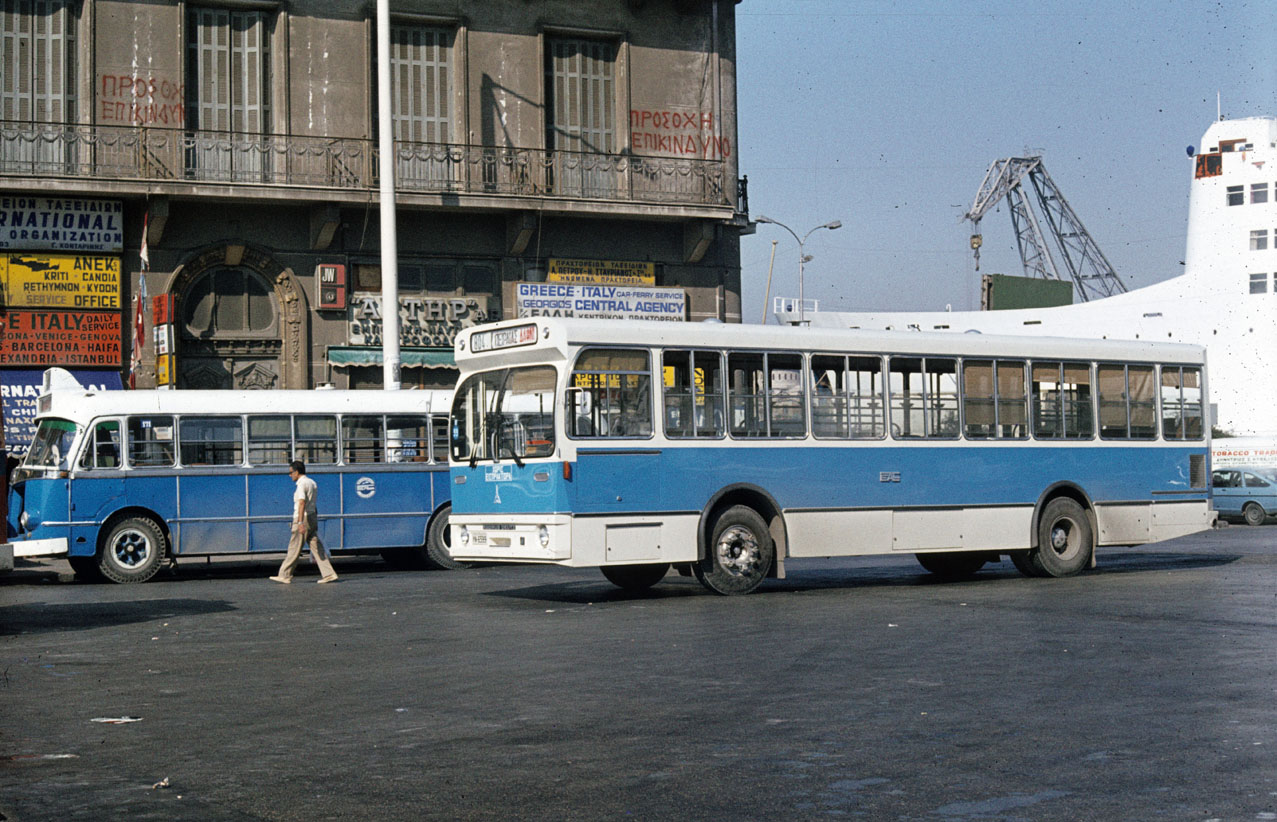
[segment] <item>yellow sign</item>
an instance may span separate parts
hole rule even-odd
[[[655,264],[651,262],[600,260],[562,259],[550,258],[548,262],[547,275],[547,282],[622,285],[655,285]]]
[[[7,307],[106,310],[120,309],[120,257],[97,255],[74,255],[11,253],[2,256],[4,302]]]
[[[172,385],[175,380],[174,355],[170,354],[163,354],[156,357],[156,385],[161,386]]]

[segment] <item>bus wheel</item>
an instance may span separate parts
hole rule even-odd
[[[106,540],[98,560],[98,570],[109,580],[119,583],[141,583],[153,577],[160,569],[165,552],[165,539],[159,526],[149,518],[137,517],[123,520],[114,525]]]
[[[1248,526],[1258,526],[1263,524],[1266,518],[1266,513],[1260,505],[1252,502],[1243,507],[1243,514],[1245,522]]]
[[[943,553],[920,553],[915,555],[921,566],[929,572],[943,579],[962,579],[969,578],[981,569],[987,563],[987,555],[979,552],[947,552]]]
[[[431,521],[427,534],[426,547],[426,559],[427,565],[433,568],[447,570],[459,570],[471,567],[471,563],[462,562],[453,559],[450,552],[451,540],[451,533],[449,525],[451,505],[443,507]]]
[[[647,590],[662,580],[666,575],[670,567],[668,563],[602,566],[600,570],[608,581],[625,590],[634,592]]]
[[[750,593],[760,584],[770,570],[774,559],[774,545],[763,518],[751,508],[744,506],[735,506],[725,511],[715,522],[707,556],[692,567],[696,577],[708,590],[725,595],[736,595]]]
[[[1094,549],[1094,540],[1091,525],[1083,508],[1074,500],[1062,497],[1053,500],[1046,505],[1039,520],[1038,545],[1035,558],[1045,575],[1053,577],[1071,576],[1080,572],[1089,565]]]

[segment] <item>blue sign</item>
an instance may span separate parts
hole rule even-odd
[[[43,384],[43,369],[6,370],[0,370],[0,398],[3,408],[4,439],[9,454],[20,458],[24,455],[34,435],[37,400]],[[79,369],[68,369],[78,382],[89,391],[121,390],[123,386],[119,371],[95,371]]]

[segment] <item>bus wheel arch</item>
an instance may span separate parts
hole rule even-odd
[[[751,592],[768,576],[777,576],[779,562],[785,548],[784,523],[779,507],[767,493],[753,486],[735,486],[719,493],[706,508],[701,520],[699,559],[692,569],[699,582],[710,591],[725,595],[739,595]]]
[[[1094,560],[1097,528],[1093,507],[1084,493],[1074,485],[1060,484],[1055,487],[1055,493],[1046,494],[1035,511],[1032,541],[1034,547],[1027,552],[1012,557],[1018,569],[1029,576],[1057,577],[1072,576],[1091,566]]]
[[[99,528],[97,558],[98,569],[102,577],[116,583],[140,583],[151,579],[160,569],[169,555],[172,538],[164,519],[153,512],[143,508],[129,508],[115,513]]]
[[[709,501],[703,510],[698,527],[698,558],[703,559],[708,556],[715,523],[723,513],[734,506],[741,505],[751,508],[763,518],[775,548],[775,562],[768,576],[777,576],[777,567],[788,554],[788,544],[787,531],[781,508],[772,496],[760,487],[742,483],[720,489]]]
[[[1088,519],[1092,534],[1098,534],[1098,525],[1094,511],[1094,506],[1090,498],[1082,488],[1071,482],[1057,482],[1045,489],[1040,496],[1035,506],[1030,529],[1030,546],[1035,549],[1039,547],[1039,538],[1041,519],[1046,508],[1053,500],[1063,497],[1071,499],[1082,508]]]
[[[451,534],[449,519],[452,507],[450,502],[440,505],[432,515],[428,523],[424,548],[424,558],[428,567],[444,570],[460,570],[470,568],[474,564],[453,559],[450,552],[451,542]]]

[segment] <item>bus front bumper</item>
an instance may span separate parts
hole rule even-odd
[[[0,543],[0,571],[13,571],[15,558],[66,556],[68,552],[68,541],[64,538],[30,540],[7,543]]]
[[[568,563],[571,559],[571,517],[565,515],[501,517],[499,522],[482,515],[463,515],[454,513],[450,516],[451,538],[450,552],[453,558],[462,561],[500,561],[542,563]]]

